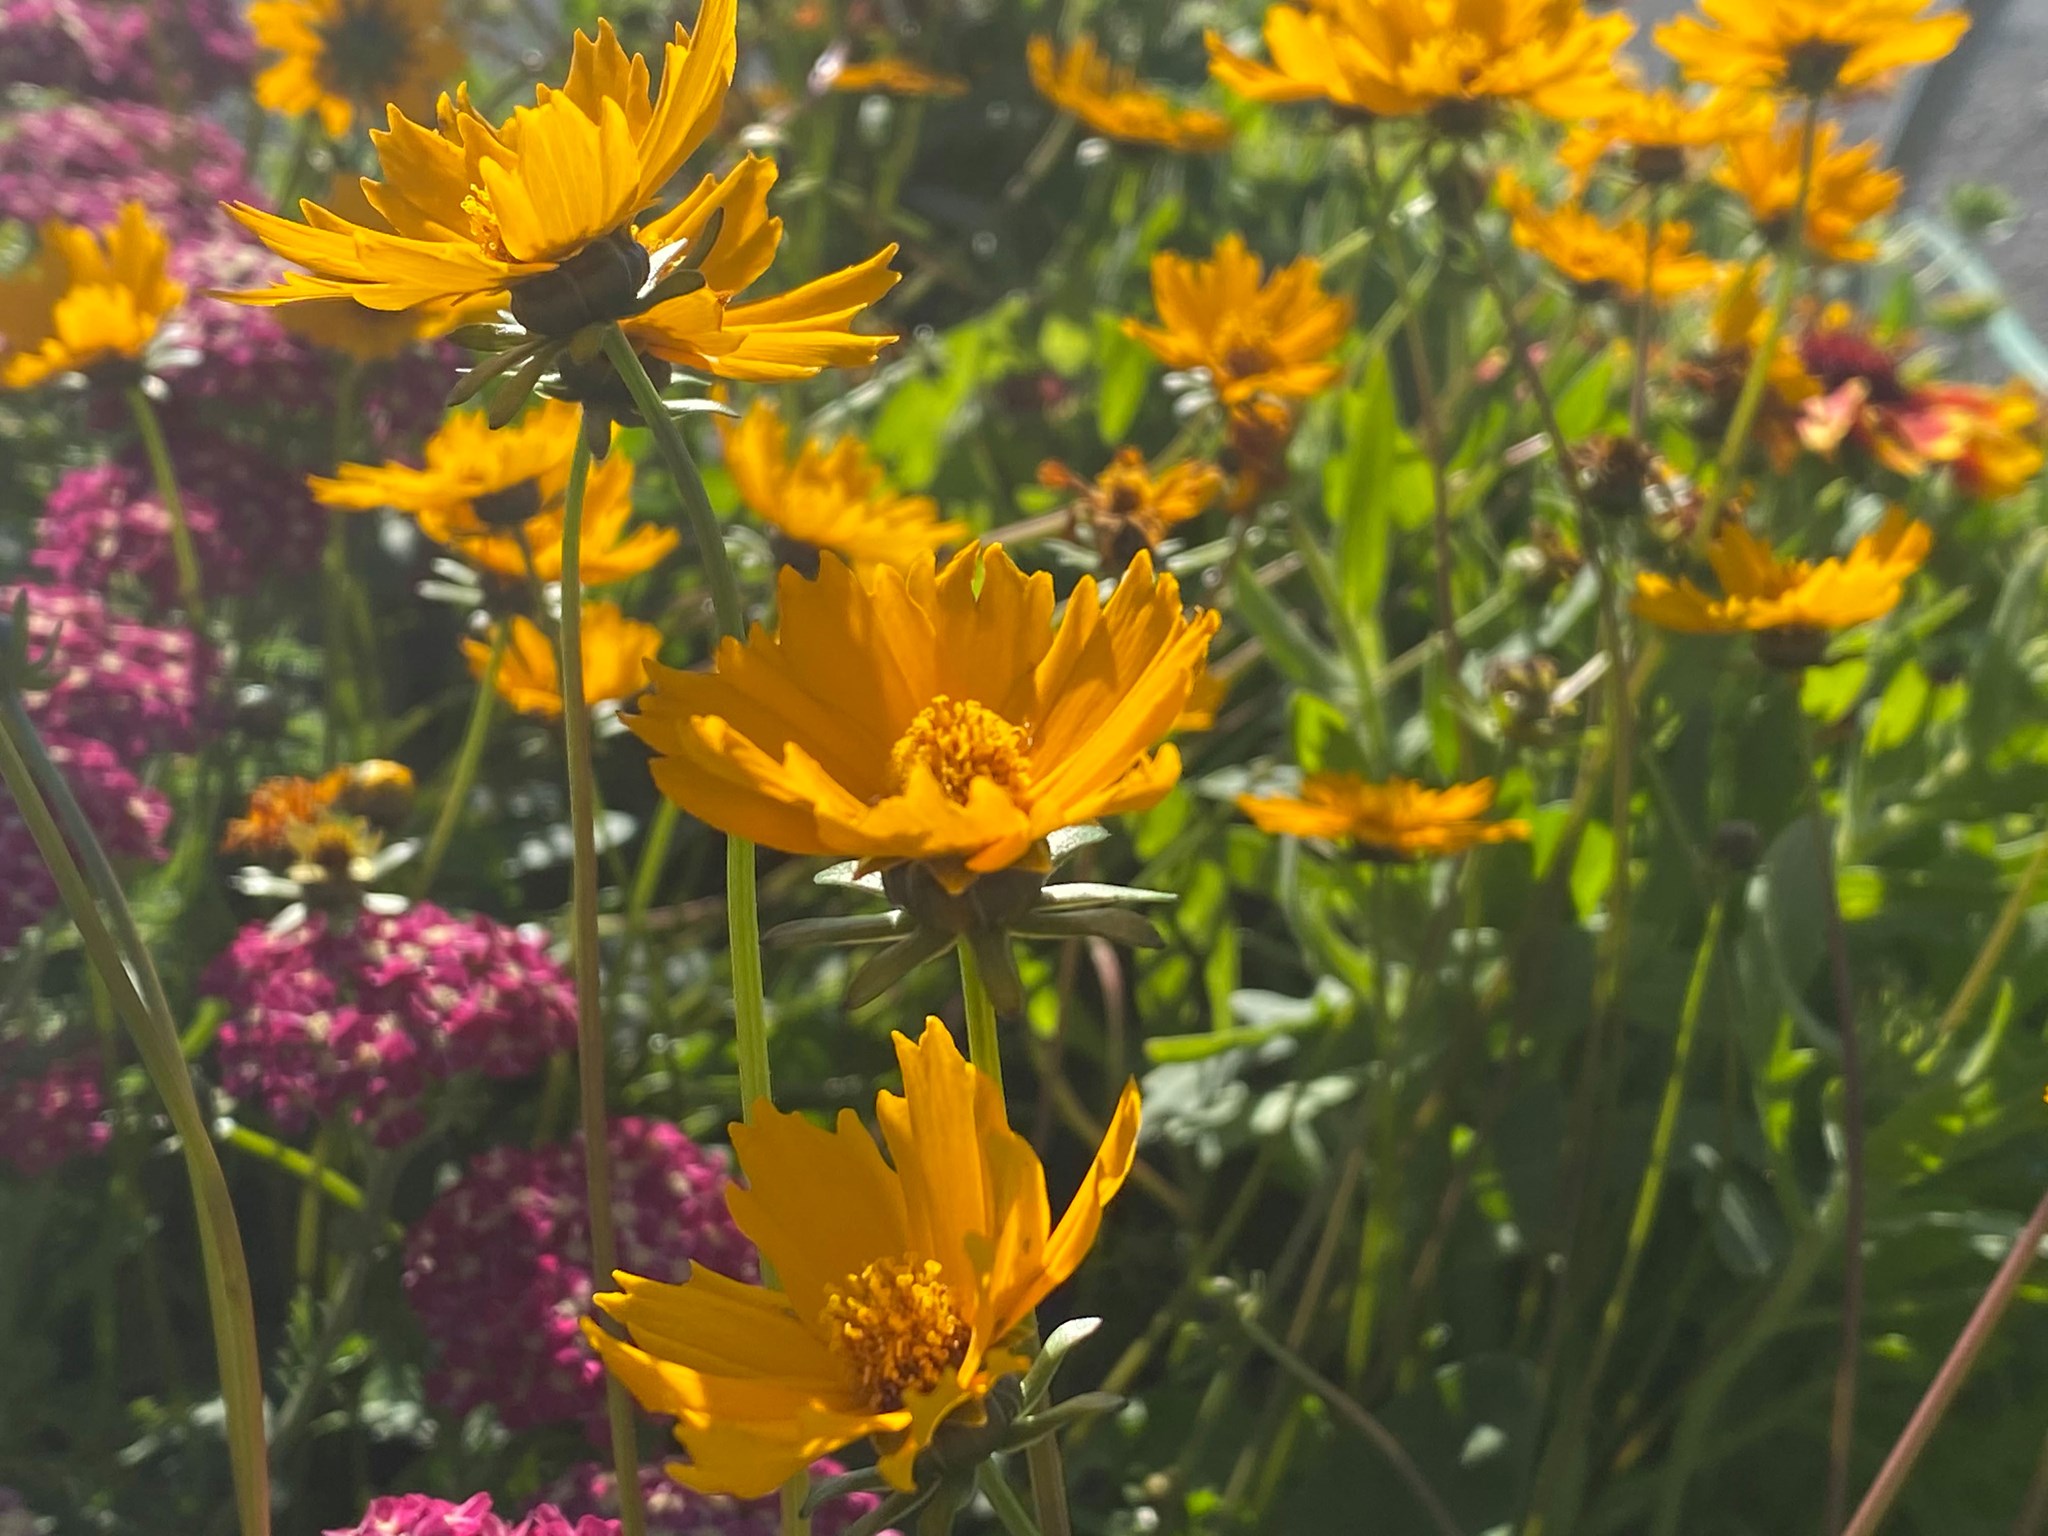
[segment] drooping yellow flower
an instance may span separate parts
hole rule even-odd
[[[1268,6],[1263,29],[1270,64],[1262,65],[1235,52],[1213,31],[1206,36],[1213,76],[1246,99],[1277,102],[1322,100],[1349,111],[1381,117],[1427,116],[1438,130],[1462,135],[1486,127],[1501,104],[1523,103],[1555,116],[1585,117],[1618,85],[1614,59],[1635,29],[1619,12],[1591,16],[1576,0],[1311,0],[1307,9],[1281,3]]]
[[[1684,180],[1690,160],[1700,152],[1716,148],[1737,134],[1757,131],[1770,123],[1770,108],[1762,99],[1721,92],[1697,101],[1669,88],[1646,90],[1630,86],[1617,91],[1595,119],[1572,128],[1558,150],[1558,159],[1572,170],[1576,183],[1583,188],[1597,162],[1608,153],[1623,153],[1631,176],[1640,183],[1658,185]]]
[[[1817,97],[1836,91],[1879,85],[1905,67],[1932,62],[1950,52],[1970,25],[1962,7],[1929,14],[1930,0],[1701,0],[1704,19],[1686,15],[1656,29],[1656,42],[1693,82],[1749,89],[1777,90]]]
[[[329,138],[346,134],[359,116],[380,116],[389,103],[407,114],[426,115],[444,79],[462,65],[462,51],[446,30],[441,0],[257,0],[247,11],[250,28],[258,45],[282,56],[257,75],[252,88],[259,106],[291,117],[315,112]]]
[[[1661,222],[1653,258],[1644,222],[1630,218],[1610,225],[1576,201],[1545,210],[1513,173],[1502,171],[1496,182],[1496,196],[1510,215],[1514,243],[1544,259],[1588,298],[1616,296],[1633,300],[1643,292],[1646,279],[1655,298],[1666,301],[1714,284],[1721,277],[1718,263],[1690,248],[1691,225],[1676,219]]]
[[[0,280],[0,385],[23,390],[65,372],[88,372],[102,364],[140,360],[156,337],[164,317],[182,301],[185,290],[166,274],[167,240],[139,202],[124,203],[115,223],[103,232],[54,220],[43,224],[38,252],[20,272]]]
[[[614,603],[590,602],[581,609],[580,646],[586,704],[630,699],[647,685],[647,668],[661,648],[662,636],[654,626],[627,617]],[[496,692],[517,712],[557,719],[564,709],[556,642],[553,636],[523,614],[512,616],[508,642],[495,681]],[[498,633],[494,625],[485,638],[465,637],[461,645],[473,677],[483,677]]]
[[[778,1278],[779,1288],[742,1284],[695,1265],[682,1285],[619,1273],[620,1291],[598,1294],[595,1304],[627,1328],[629,1343],[585,1320],[585,1336],[643,1408],[671,1419],[690,1460],[668,1467],[679,1482],[704,1492],[756,1497],[770,1492],[822,1453],[871,1438],[882,1474],[899,1490],[913,1487],[913,1461],[950,1417],[974,1420],[995,1382],[1027,1367],[1018,1336],[1037,1304],[1080,1266],[1132,1164],[1140,1117],[1138,1088],[1127,1082],[1102,1144],[1058,1225],[1051,1222],[1043,1167],[1027,1141],[1009,1127],[1000,1089],[962,1057],[942,1022],[929,1018],[920,1041],[894,1036],[905,1091],[877,1094],[876,1112],[889,1162],[851,1109],[829,1130],[760,1101],[752,1122],[730,1127],[744,1182],[727,1189],[732,1215]]]
[[[1260,260],[1236,233],[1225,235],[1207,261],[1158,252],[1151,262],[1152,293],[1161,324],[1155,327],[1127,318],[1123,328],[1171,368],[1206,370],[1223,405],[1235,406],[1260,395],[1299,399],[1316,394],[1336,380],[1340,369],[1330,358],[1348,330],[1352,311],[1348,301],[1331,296],[1320,287],[1320,263],[1302,256],[1265,279]]]
[[[828,553],[810,582],[785,567],[778,582],[779,629],[722,642],[710,674],[655,668],[652,693],[628,724],[656,751],[655,781],[678,806],[720,830],[795,854],[859,858],[875,867],[920,860],[955,893],[982,874],[1020,865],[1044,869],[1044,839],[1055,830],[1155,804],[1179,778],[1179,753],[1163,741],[1202,671],[1217,617],[1183,613],[1178,584],[1140,553],[1104,605],[1091,577],[1078,584],[1054,625],[1055,591],[1049,574],[1024,575],[999,547],[969,546],[938,568],[928,555],[904,572],[885,567],[858,573]]]
[[[719,422],[726,463],[746,507],[789,539],[813,549],[829,550],[860,568],[882,565],[904,567],[967,534],[965,522],[939,519],[937,505],[930,497],[901,495],[888,486],[881,466],[858,440],[843,437],[829,447],[807,438],[794,460],[788,456],[788,427],[772,402],[758,398],[738,422]]]
[[[1236,804],[1259,829],[1271,834],[1323,838],[1357,845],[1368,856],[1385,862],[1457,854],[1478,845],[1528,840],[1530,828],[1523,820],[1484,820],[1495,799],[1495,783],[1487,778],[1437,791],[1400,777],[1374,783],[1347,773],[1307,774],[1299,797],[1240,795]]]
[[[1817,564],[1781,556],[1733,519],[1723,520],[1706,552],[1725,595],[1714,599],[1685,578],[1675,582],[1654,572],[1639,573],[1632,608],[1637,615],[1663,627],[1689,634],[1751,634],[1758,637],[1759,655],[1776,666],[1799,667],[1819,660],[1829,635],[1889,613],[1900,602],[1905,581],[1922,566],[1931,547],[1931,530],[1893,507],[1877,530],[1859,540],[1846,557],[1832,557]]]
[[[580,411],[572,402],[544,401],[508,428],[492,432],[481,411],[452,412],[424,445],[425,466],[342,464],[333,478],[310,476],[307,483],[319,503],[345,512],[391,508],[416,518],[422,532],[476,567],[513,580],[559,581],[564,502]],[[591,468],[586,483],[579,567],[585,585],[622,581],[652,568],[674,548],[680,536],[673,528],[630,527],[634,465],[624,454],[612,453]]]
[[[963,95],[971,88],[964,78],[931,70],[913,61],[899,57],[890,57],[863,62],[843,63],[823,77],[825,88],[836,93],[886,94],[899,96],[948,98]]]
[[[1890,211],[1900,196],[1904,180],[1895,172],[1878,166],[1879,147],[1874,141],[1837,149],[1841,131],[1834,122],[1821,122],[1818,127],[1804,217],[1804,236],[1807,247],[1823,259],[1842,262],[1866,262],[1877,254],[1876,242],[1858,233],[1871,221]],[[1731,140],[1715,179],[1743,199],[1762,234],[1774,244],[1784,239],[1799,197],[1803,131],[1796,121],[1778,129]]]
[[[1040,94],[1099,134],[1127,143],[1196,152],[1220,149],[1229,142],[1231,131],[1228,120],[1214,111],[1179,106],[1166,95],[1141,85],[1132,70],[1113,65],[1088,36],[1079,37],[1061,55],[1049,37],[1033,36],[1026,47],[1031,78]]]
[[[1215,466],[1195,460],[1183,460],[1153,474],[1139,448],[1125,445],[1092,481],[1062,464],[1049,460],[1040,465],[1038,480],[1047,487],[1073,493],[1076,533],[1086,529],[1103,555],[1125,563],[1139,548],[1154,548],[1172,527],[1197,517],[1211,505],[1224,489],[1224,475]]]

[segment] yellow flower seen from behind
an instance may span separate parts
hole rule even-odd
[[[1732,135],[1759,130],[1770,123],[1769,105],[1760,99],[1722,92],[1698,101],[1670,88],[1645,90],[1631,86],[1616,92],[1597,118],[1573,127],[1558,150],[1558,159],[1571,170],[1578,185],[1583,187],[1600,159],[1610,154],[1621,154],[1634,180],[1652,186],[1685,179],[1694,157],[1723,145]]]
[[[647,667],[660,650],[663,637],[653,626],[627,617],[614,603],[592,602],[582,607],[580,634],[585,702],[589,704],[627,700],[647,686]],[[556,637],[524,615],[514,615],[495,683],[496,692],[517,712],[556,719],[564,712]],[[495,625],[485,638],[464,638],[461,646],[473,676],[483,677],[498,633]]]
[[[595,1304],[627,1329],[628,1342],[585,1320],[585,1335],[612,1371],[647,1411],[669,1418],[689,1460],[669,1466],[672,1477],[701,1492],[753,1497],[768,1494],[818,1456],[863,1439],[873,1440],[883,1476],[898,1490],[913,1487],[913,1461],[950,1417],[974,1422],[995,1382],[1027,1368],[1023,1333],[1036,1305],[1080,1266],[1132,1164],[1140,1116],[1138,1089],[1127,1082],[1101,1145],[1058,1225],[1052,1224],[1043,1168],[1028,1142],[1009,1126],[1000,1089],[963,1058],[943,1024],[931,1018],[918,1041],[895,1035],[904,1092],[877,1094],[876,1110],[888,1161],[853,1110],[843,1110],[831,1131],[760,1100],[751,1123],[731,1126],[743,1183],[727,1189],[732,1215],[777,1277],[777,1288],[743,1284],[695,1265],[681,1285],[623,1273]]]
[[[1839,126],[1831,122],[1819,123],[1804,217],[1804,238],[1808,249],[1823,259],[1841,262],[1866,262],[1877,254],[1877,243],[1860,233],[1866,225],[1895,207],[1904,185],[1900,175],[1878,165],[1879,146],[1872,141],[1838,149]],[[1798,123],[1787,123],[1778,129],[1732,140],[1715,179],[1742,199],[1765,238],[1775,244],[1785,240],[1800,188],[1803,129]]]
[[[877,565],[906,566],[967,534],[966,523],[941,519],[931,497],[900,495],[887,485],[883,470],[864,446],[850,436],[827,446],[808,438],[793,460],[788,453],[789,429],[774,404],[757,399],[738,422],[719,422],[726,463],[745,506],[787,538],[811,549],[829,550],[861,568]]]
[[[1340,772],[1306,775],[1299,796],[1239,796],[1237,806],[1261,830],[1270,834],[1322,838],[1356,845],[1370,857],[1390,861],[1456,854],[1478,845],[1527,840],[1530,828],[1525,821],[1485,819],[1494,802],[1495,786],[1491,778],[1457,785],[1438,791],[1398,776],[1379,783]]]
[[[1775,90],[1814,96],[1881,85],[1903,68],[1935,61],[1950,52],[1970,25],[1963,8],[1930,12],[1930,0],[1702,0],[1703,17],[1683,16],[1657,29],[1656,44],[1677,61],[1686,78],[1699,83],[1748,89]]]
[[[884,566],[859,573],[828,553],[810,582],[786,568],[778,581],[779,628],[723,641],[711,673],[654,669],[653,691],[627,723],[656,751],[655,781],[681,808],[722,831],[795,854],[858,858],[877,868],[915,859],[956,893],[980,875],[1022,864],[1043,869],[1044,839],[1059,829],[1156,804],[1179,778],[1180,756],[1165,740],[1204,667],[1217,616],[1183,613],[1178,585],[1140,553],[1104,604],[1091,577],[1079,582],[1054,624],[1055,591],[1049,574],[1024,575],[999,547],[969,546],[940,567],[927,555],[903,572]]]
[[[1266,277],[1259,259],[1235,233],[1224,236],[1207,260],[1160,252],[1151,259],[1151,286],[1159,323],[1156,327],[1127,318],[1123,328],[1170,368],[1205,370],[1224,406],[1235,406],[1260,395],[1300,399],[1316,394],[1334,382],[1340,370],[1331,357],[1349,329],[1352,312],[1349,302],[1326,293],[1320,285],[1321,264],[1302,256]]]
[[[256,100],[264,109],[294,117],[313,112],[330,139],[346,134],[359,117],[380,118],[388,103],[409,114],[426,115],[444,79],[463,64],[462,50],[447,33],[441,0],[258,0],[248,10],[249,27],[259,47],[282,55],[257,75],[252,88]]]
[[[1515,243],[1546,261],[1588,298],[1615,297],[1638,298],[1647,284],[1656,299],[1667,301],[1715,284],[1722,274],[1718,263],[1691,248],[1691,225],[1675,219],[1661,222],[1653,255],[1644,223],[1631,218],[1610,225],[1577,201],[1546,210],[1511,172],[1500,173],[1495,192],[1510,216],[1510,233]]]
[[[964,78],[931,70],[913,61],[897,56],[863,62],[844,63],[822,76],[826,89],[835,93],[882,94],[909,97],[949,98],[964,95],[970,86]]]
[[[1076,39],[1062,54],[1051,38],[1034,35],[1027,44],[1027,60],[1034,87],[1054,105],[1071,114],[1096,133],[1127,143],[1194,152],[1217,150],[1227,145],[1231,132],[1228,120],[1214,111],[1179,106],[1167,96],[1140,84],[1131,70],[1114,65],[1087,36]]]
[[[166,275],[167,240],[139,202],[122,206],[114,224],[102,232],[52,219],[42,226],[39,250],[19,272],[0,279],[0,385],[21,390],[68,372],[88,372],[107,363],[133,363],[143,358],[167,314],[183,300],[185,290]]]

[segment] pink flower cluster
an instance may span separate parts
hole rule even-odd
[[[246,926],[209,970],[202,986],[230,1009],[218,1036],[223,1085],[238,1098],[256,1101],[279,1128],[294,1133],[314,1119],[346,1112],[382,1145],[396,1145],[419,1132],[424,1096],[433,1085],[466,1071],[501,1079],[528,1075],[575,1042],[572,983],[539,939],[481,916],[458,917],[424,902],[398,914],[312,915],[295,927],[277,933],[261,922]]]
[[[781,1529],[778,1497],[747,1500],[695,1492],[672,1479],[658,1466],[644,1466],[641,1471],[642,1502],[649,1536],[776,1536]],[[589,1462],[573,1469],[549,1490],[550,1502],[567,1514],[617,1516],[616,1478],[610,1467]],[[819,1506],[812,1515],[812,1536],[836,1536],[880,1506],[879,1495],[864,1492],[843,1495]],[[824,1457],[811,1465],[814,1480],[837,1476],[846,1469],[837,1461]]]
[[[261,580],[305,572],[317,561],[326,521],[298,477],[245,448],[215,434],[192,432],[180,440],[175,453],[180,492],[207,595],[243,595]],[[32,563],[58,585],[103,592],[118,574],[132,576],[156,604],[167,606],[176,599],[178,582],[168,510],[156,495],[148,467],[131,459],[67,470],[47,499]]]
[[[517,1523],[509,1522],[494,1513],[490,1494],[478,1493],[458,1504],[418,1493],[374,1499],[358,1525],[326,1531],[323,1536],[618,1536],[618,1522],[587,1515],[573,1523],[551,1505],[539,1504]]]
[[[99,1061],[90,1051],[62,1057],[36,1068],[29,1066],[18,1049],[0,1055],[0,1167],[8,1167],[25,1180],[40,1177],[72,1160],[101,1153],[111,1140],[111,1127],[105,1116]]]
[[[594,1287],[581,1141],[540,1148],[498,1147],[478,1156],[414,1226],[407,1242],[405,1292],[439,1358],[426,1383],[429,1398],[459,1413],[489,1403],[507,1428],[521,1430],[564,1421],[581,1422],[596,1435],[602,1422],[602,1367],[579,1333]],[[734,1278],[753,1279],[759,1270],[756,1255],[725,1209],[726,1165],[719,1153],[699,1147],[672,1124],[624,1117],[611,1125],[614,1212],[621,1269],[681,1280],[693,1262]]]
[[[0,216],[34,226],[52,218],[99,228],[112,223],[124,202],[140,201],[175,245],[218,237],[235,227],[218,208],[221,201],[261,199],[248,177],[241,145],[211,119],[136,102],[66,103],[13,114],[0,144]]]
[[[20,84],[58,89],[97,98],[158,100],[177,107],[217,93],[245,79],[256,52],[235,0],[0,0],[0,34],[8,45],[0,54],[0,86]]]
[[[163,841],[172,815],[168,801],[157,790],[145,788],[111,748],[100,741],[51,733],[44,737],[52,761],[62,771],[81,808],[111,858],[162,862],[167,855]],[[9,949],[57,904],[59,892],[12,800],[0,796],[0,950]]]
[[[49,686],[24,693],[25,703],[41,728],[55,735],[91,738],[109,745],[130,763],[155,753],[191,750],[199,743],[208,713],[216,662],[212,650],[186,630],[150,626],[114,616],[100,594],[73,588],[33,586],[0,591],[0,601],[11,610],[19,591],[28,597],[27,627],[30,650],[48,676]]]

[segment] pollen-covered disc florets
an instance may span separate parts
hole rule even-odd
[[[929,1392],[963,1360],[971,1334],[937,1261],[907,1255],[874,1260],[844,1278],[828,1295],[821,1320],[830,1346],[854,1374],[863,1395],[879,1410],[900,1410],[908,1394]]]
[[[978,701],[939,694],[918,712],[890,752],[891,781],[900,793],[918,768],[924,768],[950,800],[966,805],[976,778],[988,778],[1018,799],[1029,794],[1031,779],[1028,757],[1030,734],[1027,728],[1012,723]]]

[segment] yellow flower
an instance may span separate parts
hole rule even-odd
[[[1154,475],[1139,448],[1122,446],[1108,466],[1091,481],[1055,460],[1042,463],[1038,472],[1040,484],[1074,493],[1076,523],[1086,525],[1105,557],[1114,552],[1125,562],[1140,548],[1153,548],[1171,528],[1199,516],[1222,493],[1225,478],[1217,467],[1198,461],[1179,461]]]
[[[1043,1168],[1027,1141],[1009,1127],[1000,1089],[963,1059],[943,1023],[930,1018],[920,1041],[894,1036],[905,1091],[877,1094],[876,1113],[890,1163],[851,1109],[830,1130],[759,1101],[753,1123],[730,1128],[745,1183],[727,1191],[733,1216],[778,1278],[779,1288],[743,1284],[696,1265],[682,1285],[626,1274],[595,1302],[631,1334],[626,1343],[586,1319],[584,1333],[610,1369],[648,1411],[671,1418],[689,1462],[669,1465],[670,1474],[694,1490],[748,1497],[765,1495],[828,1451],[870,1437],[883,1475],[899,1490],[913,1487],[913,1462],[949,1417],[979,1421],[983,1400],[998,1380],[1027,1368],[1020,1337],[1037,1304],[1079,1267],[1132,1164],[1141,1110],[1137,1086],[1127,1082],[1102,1144],[1057,1227],[1050,1220]]]
[[[1660,224],[1654,260],[1649,260],[1647,229],[1641,221],[1631,219],[1610,225],[1575,201],[1546,211],[1513,173],[1504,171],[1497,178],[1496,195],[1511,217],[1511,234],[1516,244],[1546,260],[1588,298],[1615,296],[1632,299],[1642,294],[1648,260],[1648,281],[1656,298],[1665,301],[1716,283],[1720,276],[1719,264],[1690,248],[1691,228],[1684,220],[1666,220]]]
[[[1494,802],[1495,786],[1489,778],[1434,791],[1403,777],[1375,783],[1348,774],[1324,773],[1305,776],[1300,797],[1240,795],[1236,804],[1259,829],[1270,834],[1322,838],[1357,844],[1369,857],[1390,862],[1460,853],[1477,845],[1527,840],[1530,828],[1524,820],[1482,820]]]
[[[978,876],[1023,863],[1043,870],[1043,841],[1052,831],[1155,804],[1179,778],[1179,753],[1163,741],[1201,673],[1218,618],[1212,613],[1183,614],[1178,584],[1139,554],[1105,606],[1091,577],[1079,582],[1054,625],[1055,592],[1049,574],[1024,575],[999,547],[969,546],[940,567],[927,555],[904,573],[885,567],[859,573],[827,553],[814,581],[785,568],[778,589],[779,629],[722,642],[711,674],[655,668],[652,693],[628,724],[656,751],[655,781],[677,805],[720,830],[796,854],[858,858],[875,867],[919,859],[956,894]]]
[[[1248,99],[1278,102],[1324,100],[1342,109],[1382,117],[1428,116],[1440,131],[1463,134],[1485,127],[1500,104],[1525,103],[1551,115],[1583,118],[1617,85],[1614,59],[1635,28],[1619,13],[1591,16],[1574,0],[1311,0],[1308,10],[1280,3],[1267,8],[1263,30],[1270,66],[1240,56],[1213,31],[1206,36],[1213,76]]]
[[[411,810],[415,789],[414,776],[404,765],[389,760],[373,759],[336,767],[316,780],[299,777],[272,777],[259,782],[251,792],[245,816],[229,820],[220,847],[222,852],[239,853],[264,861],[276,861],[308,845],[324,824],[338,822],[358,826],[368,822],[386,828],[398,825]]]
[[[1596,163],[1608,152],[1625,152],[1630,173],[1638,182],[1654,185],[1683,180],[1691,157],[1698,152],[1715,148],[1736,134],[1755,131],[1769,123],[1770,111],[1764,100],[1721,92],[1696,102],[1671,89],[1642,90],[1631,86],[1618,91],[1596,119],[1572,128],[1558,150],[1558,159],[1572,170],[1576,183],[1583,188]]]
[[[662,645],[661,633],[651,625],[626,617],[615,604],[594,601],[582,606],[580,635],[586,704],[629,699],[647,685],[647,670]],[[563,702],[555,637],[523,615],[513,615],[506,649],[495,682],[496,691],[517,712],[552,718],[562,715]],[[465,637],[461,646],[473,676],[482,678],[499,630],[494,625],[485,638]]]
[[[1303,256],[1264,279],[1259,259],[1234,232],[1222,238],[1207,261],[1158,252],[1151,263],[1152,293],[1161,324],[1155,328],[1127,318],[1123,329],[1173,369],[1206,369],[1223,404],[1233,407],[1260,395],[1302,399],[1323,390],[1337,378],[1340,369],[1329,359],[1349,329],[1351,304],[1321,290],[1319,262]]]
[[[445,30],[440,0],[259,0],[248,9],[249,26],[259,46],[283,55],[257,76],[252,87],[259,106],[291,117],[316,112],[326,134],[333,139],[346,134],[359,114],[375,118],[389,102],[405,112],[426,112],[445,77],[462,65],[462,51]]]
[[[370,309],[348,297],[288,303],[276,312],[285,329],[307,341],[365,363],[388,359],[455,323],[493,319],[494,306],[463,306],[451,311],[438,308],[392,311]],[[338,173],[331,179],[323,198],[326,210],[358,224],[382,227],[381,220],[364,194],[360,176]]]
[[[139,202],[124,203],[115,223],[102,233],[52,219],[43,226],[37,256],[14,275],[0,279],[0,385],[21,390],[66,372],[85,372],[106,362],[140,360],[156,336],[164,316],[181,302],[185,290],[166,275],[167,240]]]
[[[1220,113],[1179,106],[1163,94],[1141,86],[1130,69],[1116,67],[1098,51],[1092,37],[1079,37],[1061,57],[1050,37],[1035,36],[1029,39],[1027,56],[1031,77],[1039,93],[1101,135],[1129,143],[1198,152],[1220,149],[1230,140],[1230,124]]]
[[[858,441],[844,437],[828,448],[807,439],[793,462],[788,455],[788,428],[773,403],[757,399],[738,423],[720,422],[726,464],[747,507],[789,539],[814,549],[829,550],[861,568],[877,565],[907,566],[968,532],[965,522],[939,519],[937,505],[930,497],[900,495],[886,485],[882,468]]]
[[[1686,15],[1656,29],[1656,41],[1691,81],[1739,88],[1780,90],[1813,96],[1880,84],[1905,67],[1934,61],[1949,53],[1970,25],[1962,7],[1928,15],[1929,0],[1701,0],[1705,19]]]
[[[969,91],[969,83],[963,78],[934,71],[907,59],[892,57],[857,63],[843,63],[826,78],[826,89],[840,93],[869,93],[916,97],[957,97]]]
[[[1817,564],[1781,556],[1732,519],[1723,521],[1706,553],[1725,595],[1713,599],[1686,578],[1675,583],[1652,571],[1638,574],[1634,613],[1662,627],[1689,634],[1757,634],[1764,659],[1778,665],[1804,666],[1820,658],[1828,635],[1888,614],[1901,600],[1904,582],[1923,565],[1931,546],[1931,530],[1894,507],[1877,530],[1858,541],[1846,557],[1832,557]]]
[[[1823,259],[1844,262],[1866,262],[1876,255],[1877,244],[1856,232],[1895,206],[1904,184],[1898,173],[1878,167],[1879,146],[1868,142],[1837,150],[1840,131],[1836,123],[1819,123],[1804,219],[1806,246]],[[1732,140],[1715,179],[1742,198],[1761,232],[1774,244],[1784,240],[1798,198],[1803,133],[1800,125],[1792,122],[1782,128]]]

